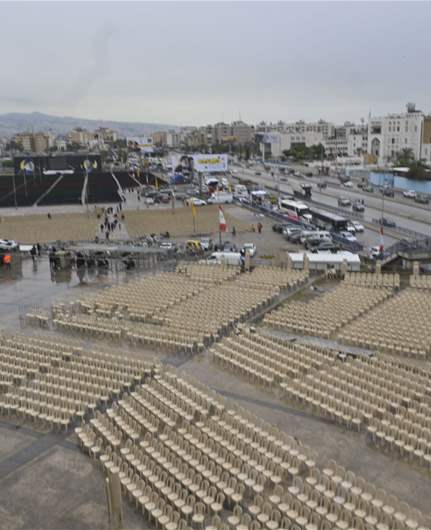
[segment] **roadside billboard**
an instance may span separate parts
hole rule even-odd
[[[140,137],[127,137],[127,148],[131,151],[139,152],[144,153],[152,153],[154,149],[154,145],[151,137],[138,136]]]
[[[222,172],[227,171],[228,167],[228,154],[197,154],[192,155],[193,159],[194,170],[201,172],[207,173],[216,172]]]

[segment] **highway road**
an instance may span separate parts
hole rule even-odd
[[[411,200],[398,198],[394,199],[386,197],[382,200],[382,195],[377,193],[371,194],[358,189],[347,188],[341,185],[329,184],[327,188],[321,191],[317,189],[318,179],[314,178],[302,179],[289,175],[287,183],[280,180],[279,175],[272,176],[264,171],[259,176],[255,175],[255,169],[238,168],[235,177],[245,178],[264,186],[278,187],[281,193],[289,189],[288,182],[302,183],[307,182],[313,185],[312,199],[329,206],[338,207],[337,201],[338,197],[346,197],[353,201],[360,198],[364,200],[366,207],[363,219],[368,222],[381,217],[383,205],[383,216],[395,221],[397,226],[418,232],[427,235],[431,235],[431,205],[418,205]],[[347,218],[351,209],[345,209]]]

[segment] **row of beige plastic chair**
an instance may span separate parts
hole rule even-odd
[[[327,338],[331,336],[344,326],[380,303],[393,293],[392,289],[381,287],[373,288],[353,285],[343,282],[334,289],[314,298],[310,302],[294,301],[288,301],[283,305],[265,316],[264,324],[281,329],[288,329],[303,334],[323,336]]]
[[[369,442],[373,444],[382,451],[388,452],[397,457],[405,460],[431,472],[431,397],[425,396],[422,402],[413,401],[409,407],[400,407],[392,412],[389,412],[382,417],[373,418],[367,429],[367,438]]]
[[[26,324],[32,326],[39,327],[43,329],[48,329],[49,327],[49,318],[50,317],[45,314],[41,313],[27,313],[25,316],[25,320]]]
[[[173,402],[173,395],[167,400],[165,395],[157,397],[140,392],[142,409],[147,408],[159,421],[157,426],[148,428],[136,418],[127,418],[130,409],[123,409],[123,399],[115,410],[110,409],[76,431],[82,448],[93,458],[98,459],[105,470],[119,473],[124,493],[146,517],[151,514],[153,524],[167,510],[166,504],[179,511],[186,522],[196,528],[221,528],[224,523],[227,529],[243,530],[242,524],[247,528],[273,530],[280,528],[318,529],[378,528],[421,530],[429,530],[429,524],[424,521],[421,513],[373,486],[331,460],[323,469],[318,468],[305,447],[297,445],[294,440],[239,408],[226,408],[224,401],[221,413],[186,419],[175,413],[177,422],[174,429],[164,421],[164,404]],[[168,374],[161,372],[150,384],[140,387],[159,385]],[[148,511],[149,496],[153,504]],[[135,392],[130,398],[136,401]]]
[[[211,350],[214,361],[229,369],[265,386],[272,386],[274,382],[279,383],[287,378],[296,378],[312,369],[317,369],[325,364],[329,364],[335,361],[335,355],[334,350],[318,348],[302,344],[286,341],[282,343],[274,339],[245,331],[215,344]]]
[[[431,331],[429,327],[431,316],[431,297],[427,289],[406,288],[401,293],[385,302],[346,327],[339,335],[339,339],[359,346],[366,347],[397,355],[418,357],[424,359],[431,354]]]
[[[71,345],[62,345],[39,339],[29,340],[28,352],[23,338],[18,337],[12,348],[13,338],[1,338],[0,350],[6,350],[5,356],[12,352],[15,357],[17,375],[13,381],[13,385],[5,385],[7,392],[0,396],[0,411],[7,416],[16,416],[24,420],[38,421],[50,428],[57,427],[66,428],[75,420],[81,420],[88,413],[93,414],[99,404],[106,404],[112,398],[118,398],[122,392],[131,390],[133,386],[142,382],[145,378],[152,377],[157,371],[157,366],[152,363],[98,352],[92,354],[81,349],[71,349]],[[24,363],[25,377],[21,377],[20,361]],[[43,355],[44,347],[48,353]]]
[[[219,284],[233,279],[240,274],[240,267],[226,266],[217,264],[211,265],[203,263],[194,263],[182,262],[177,265],[176,270],[177,273],[185,276],[196,282],[214,283]]]
[[[66,332],[87,335],[97,338],[113,340],[126,340],[133,344],[142,344],[158,349],[189,352],[202,351],[209,342],[226,333],[237,322],[251,317],[266,307],[283,288],[293,286],[307,278],[305,273],[278,268],[255,268],[251,273],[239,274],[238,269],[233,270],[219,266],[192,264],[179,269],[178,273],[164,273],[116,286],[97,295],[69,304],[59,304],[53,308],[53,328]]]
[[[400,288],[400,277],[398,273],[372,273],[368,272],[364,273],[358,272],[346,272],[344,278],[344,283],[352,285],[362,286],[367,287],[387,287]]]
[[[423,289],[431,289],[431,275],[425,276],[427,275],[416,275],[412,274],[410,277],[409,281],[409,285],[414,288]]]
[[[324,416],[346,427],[358,430],[369,424],[373,418],[382,418],[387,411],[397,410],[401,407],[408,407],[413,403],[422,401],[430,389],[429,376],[424,375],[423,371],[410,366],[384,360],[370,360],[364,357],[360,357],[356,359],[340,362],[319,371],[311,372],[300,378],[291,381],[285,382],[280,385],[286,398],[311,409],[313,413]]]
[[[134,315],[135,320],[146,318],[201,291],[204,287],[198,283],[178,274],[165,272],[131,281],[105,290],[97,295],[88,297],[79,301],[80,310],[101,309],[112,313],[119,310]]]
[[[283,290],[296,287],[304,283],[308,277],[308,271],[297,271],[278,267],[260,266],[261,267],[256,267],[251,271],[241,275],[236,279],[235,283],[244,287],[261,289],[262,288],[276,288]]]

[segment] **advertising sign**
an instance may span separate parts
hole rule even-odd
[[[227,171],[228,167],[228,154],[199,154],[197,155],[193,155],[193,161],[194,169],[199,172],[203,172],[207,173],[214,172],[222,172]]]
[[[145,137],[142,136],[138,137],[127,137],[127,146],[129,150],[144,153],[152,153],[154,149],[153,141],[151,137]]]

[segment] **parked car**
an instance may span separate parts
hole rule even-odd
[[[353,184],[349,179],[348,181],[346,181],[342,184],[346,187],[349,188],[353,188]]]
[[[281,223],[276,223],[272,225],[272,230],[277,233],[283,233],[283,232],[286,227],[287,226]]]
[[[348,231],[342,231],[341,233],[340,231],[340,236],[341,236],[348,241],[354,243],[352,242],[357,242],[357,238],[351,233]]]
[[[314,253],[320,252],[323,251],[329,251],[334,253],[339,251],[340,250],[340,246],[333,242],[320,242],[319,244],[310,247],[310,251]]]
[[[368,184],[369,185],[365,185],[362,189],[364,189],[362,190],[368,193],[373,193],[374,191],[374,187],[372,185]]]
[[[416,203],[425,204],[429,204],[429,198],[427,195],[423,194],[417,194],[414,199],[414,200]]]
[[[396,223],[391,219],[383,217],[379,219],[378,218],[378,223],[386,227],[394,228],[396,227]]]
[[[357,233],[361,233],[365,231],[364,227],[360,222],[356,221],[351,221],[351,224],[354,226]]]
[[[161,249],[170,250],[175,250],[176,248],[176,246],[174,242],[170,241],[163,241],[160,243],[160,247]]]
[[[187,205],[193,205],[198,207],[203,206],[207,204],[206,201],[203,200],[195,197],[192,197],[186,201],[187,203]]]
[[[370,258],[376,259],[380,257],[381,255],[381,250],[379,246],[374,246],[369,248],[369,254]]]
[[[299,242],[301,237],[302,231],[300,228],[294,227],[287,227],[283,232],[284,237],[289,241],[293,243],[295,243]]]
[[[317,187],[320,189],[326,189],[327,187],[327,183],[323,181],[324,182],[319,182],[317,183]]]
[[[256,254],[256,247],[254,243],[245,243],[243,246],[243,248],[244,252],[248,251],[250,255],[250,257],[254,257]]]
[[[304,243],[305,248],[310,250],[324,243],[327,244],[333,244],[332,238],[329,236],[326,236],[322,237],[309,237]]]
[[[18,244],[16,241],[12,240],[4,239],[0,239],[0,250],[11,250],[18,249]]]
[[[214,246],[213,241],[211,238],[201,238],[200,241],[201,246],[203,250],[207,251],[212,250]]]
[[[406,190],[402,192],[403,196],[407,198],[410,198],[415,199],[416,197],[416,192],[417,191],[409,189],[411,190]]]
[[[347,198],[343,197],[339,197],[341,198],[338,198],[338,206],[343,207],[347,207],[351,206],[351,200]]]
[[[257,171],[255,171],[255,175],[257,176],[261,176],[261,172]]]

